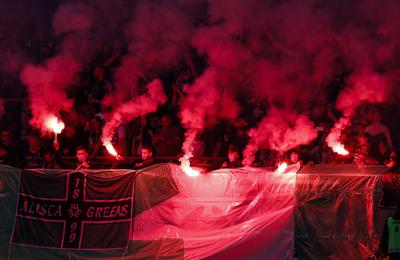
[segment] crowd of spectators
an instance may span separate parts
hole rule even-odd
[[[168,99],[167,103],[159,108],[157,112],[136,118],[132,122],[119,126],[115,134],[113,143],[120,155],[125,159],[118,163],[105,150],[101,141],[102,130],[109,107],[100,101],[112,90],[112,76],[125,52],[124,48],[117,44],[112,44],[81,72],[76,87],[72,87],[68,95],[74,98],[75,102],[72,110],[61,115],[66,126],[55,144],[53,135],[44,136],[30,126],[29,121],[31,117],[28,97],[20,98],[17,111],[10,109],[6,101],[6,111],[0,123],[1,134],[0,147],[0,163],[22,168],[60,168],[85,169],[98,167],[98,162],[102,157],[106,161],[112,161],[111,167],[122,167],[141,168],[157,162],[168,161],[178,162],[184,137],[184,130],[178,119],[179,102],[184,84],[193,82],[197,73],[196,68],[202,67],[201,58],[182,63],[176,70],[168,72],[161,76]],[[303,164],[338,163],[373,164],[383,164],[395,170],[396,162],[396,141],[391,138],[396,129],[390,128],[382,122],[382,108],[370,105],[360,107],[351,125],[342,134],[342,141],[350,152],[349,157],[334,154],[325,141],[327,134],[341,115],[334,108],[335,93],[329,103],[313,103],[307,108],[302,108],[300,112],[309,116],[315,125],[319,135],[312,143],[292,149],[283,155],[267,149],[258,151],[253,166],[274,167],[283,160]],[[247,133],[250,128],[255,127],[268,110],[268,105],[262,102],[241,102],[243,110],[236,120],[222,120],[204,129],[194,141],[194,162],[201,164],[205,162],[211,168],[242,166],[243,151],[249,140]],[[29,45],[29,49],[39,63],[54,55],[54,43],[50,41],[39,30]],[[9,76],[0,75],[3,84],[18,84],[18,77],[11,81]],[[337,91],[345,79],[341,78],[338,82],[333,82]],[[141,80],[144,85],[150,80],[144,74]],[[394,118],[388,117],[385,122]],[[126,158],[131,158],[128,164]]]
[[[113,143],[123,159],[118,161],[105,150],[101,141],[101,136],[104,120],[100,114],[95,111],[92,115],[84,120],[73,113],[70,117],[65,117],[66,127],[58,137],[56,143],[53,135],[42,136],[34,129],[29,129],[25,138],[16,135],[11,128],[3,125],[0,135],[0,163],[22,168],[41,168],[58,169],[62,168],[77,169],[84,169],[97,168],[99,159],[108,162],[110,167],[127,167],[137,169],[149,166],[158,162],[177,162],[182,153],[181,149],[184,136],[184,130],[179,123],[179,120],[168,112],[162,111],[137,118],[128,124],[120,126],[117,130]],[[274,167],[280,162],[285,161],[289,163],[312,164],[330,163],[334,164],[351,163],[365,165],[385,165],[392,169],[396,169],[397,161],[395,149],[389,128],[382,123],[381,115],[377,107],[367,106],[359,112],[359,116],[354,118],[352,125],[343,132],[341,140],[349,151],[351,155],[347,156],[336,155],[327,145],[325,139],[337,119],[329,105],[314,105],[309,117],[313,120],[319,136],[310,144],[297,147],[283,154],[267,149],[258,151],[254,165],[260,167]],[[194,162],[208,164],[209,169],[224,167],[231,168],[242,167],[243,151],[249,140],[246,133],[252,127],[248,116],[230,121],[222,121],[211,127],[205,129],[197,138],[194,144]]]

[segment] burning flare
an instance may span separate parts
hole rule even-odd
[[[280,174],[284,173],[288,166],[289,165],[285,162],[282,163],[281,162],[276,170],[276,172]]]
[[[185,140],[182,148],[185,153],[182,158],[179,159],[181,163],[181,168],[188,176],[192,176],[192,177],[196,176],[200,174],[200,171],[191,168],[190,163],[190,158],[193,157],[193,143],[198,132],[198,130],[194,129],[189,129],[185,134]]]
[[[103,143],[103,144],[106,148],[108,152],[109,153],[113,156],[118,157],[118,153],[117,152],[110,141],[109,140],[105,140]]]
[[[192,156],[192,154],[190,153],[186,153],[181,159],[180,157],[181,164],[180,166],[183,171],[189,176],[194,177],[199,175],[201,171],[193,169],[190,165],[190,159]]]
[[[65,124],[61,121],[54,115],[50,115],[45,121],[45,124],[46,128],[50,130],[56,134],[56,135],[61,133],[64,128],[65,128]]]
[[[350,123],[350,119],[346,117],[342,117],[334,126],[329,134],[326,138],[326,142],[329,147],[336,153],[340,155],[344,155],[345,156],[349,154],[349,153],[345,148],[343,144],[339,141],[342,132]]]
[[[298,162],[294,164],[288,165],[288,163],[284,162],[283,162],[279,164],[277,170],[276,168],[275,173],[289,175],[296,175],[298,171],[299,171],[301,167],[301,163],[299,162]]]
[[[349,154],[349,153],[345,148],[343,144],[339,143],[332,145],[332,150],[336,153],[340,155],[344,155],[344,156]]]

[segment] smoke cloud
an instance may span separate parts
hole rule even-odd
[[[137,95],[139,88],[138,83],[139,79],[147,80],[163,71],[173,68],[178,65],[189,46],[192,30],[192,21],[187,17],[183,11],[179,10],[180,5],[174,5],[174,1],[167,3],[155,3],[142,1],[135,7],[130,23],[126,26],[125,33],[125,37],[129,42],[128,53],[123,59],[121,65],[117,70],[114,76],[115,88],[114,92],[105,99],[106,104],[120,103],[126,101],[126,97]]]
[[[20,76],[21,81],[27,86],[28,93],[30,100],[30,105],[32,113],[31,125],[39,129],[44,133],[49,131],[44,123],[50,114],[59,117],[59,112],[63,110],[67,111],[72,108],[73,101],[67,97],[66,90],[74,83],[76,74],[82,69],[83,49],[85,49],[85,42],[82,38],[88,33],[93,20],[90,9],[82,4],[76,3],[68,3],[60,6],[54,16],[53,25],[55,34],[65,34],[59,53],[41,65],[27,64],[23,69]],[[72,24],[71,19],[74,21]]]
[[[44,133],[48,130],[44,124],[45,121],[50,114],[57,115],[60,111],[70,109],[72,105],[72,100],[69,99],[66,94],[66,90],[70,84],[74,83],[74,75],[79,71],[80,67],[78,63],[74,59],[67,55],[59,55],[49,60],[48,60],[46,64],[37,66],[35,65],[26,65],[23,70],[20,76],[21,80],[27,87],[30,100],[30,105],[32,113],[31,125],[39,129]]]
[[[335,124],[330,133],[326,139],[327,145],[335,150],[335,146],[339,144],[342,131],[351,124],[351,118],[353,117],[356,110],[361,104],[366,103],[376,104],[385,102],[389,100],[390,85],[387,79],[383,76],[371,71],[364,71],[359,73],[351,75],[348,79],[346,88],[339,94],[336,105],[337,109],[343,112],[343,117],[337,122]]]
[[[182,150],[187,154],[186,159],[190,159],[193,148],[193,143],[197,135],[207,126],[220,119],[234,119],[238,112],[238,107],[231,97],[223,94],[222,89],[218,82],[218,75],[217,70],[213,68],[209,68],[192,85],[186,85],[184,88],[185,97],[182,98],[181,103],[180,118],[183,125],[186,128],[185,139]]]
[[[90,7],[82,3],[68,3],[59,7],[53,21],[53,27],[56,35],[70,32],[76,33],[74,32],[85,32],[89,31],[92,27],[94,22],[94,10]]]
[[[113,92],[102,101],[112,107],[113,111],[105,136],[112,136],[112,132],[121,121],[121,115],[135,115],[145,113],[133,103],[141,102],[143,97],[151,98],[153,106],[164,102],[148,93],[143,95],[143,82],[149,82],[165,72],[181,68],[185,56],[196,51],[194,59],[204,63],[197,66],[199,76],[194,83],[184,88],[179,113],[182,124],[187,130],[184,150],[190,152],[192,143],[199,131],[221,119],[235,119],[241,112],[237,99],[247,106],[255,98],[271,107],[255,129],[248,132],[251,138],[246,158],[251,158],[255,150],[265,147],[281,152],[312,140],[314,133],[311,121],[306,118],[311,103],[324,103],[328,98],[335,98],[331,93],[331,88],[342,88],[335,101],[336,107],[344,116],[333,129],[328,143],[338,142],[342,130],[349,125],[355,110],[364,103],[383,103],[398,97],[397,83],[399,79],[398,61],[400,57],[400,2],[393,0],[381,2],[373,0],[349,1],[268,1],[258,0],[242,1],[238,0],[224,1],[127,1],[85,0],[77,2],[65,2],[47,12],[54,12],[52,23],[54,34],[60,43],[56,55],[39,64],[29,63],[30,57],[18,47],[7,28],[2,30],[8,40],[7,44],[0,37],[1,54],[3,71],[16,72],[22,70],[20,77],[27,88],[30,98],[33,117],[31,124],[42,129],[43,116],[49,113],[57,115],[62,110],[68,110],[73,102],[66,96],[66,91],[74,82],[74,76],[99,53],[104,45],[108,47],[116,42],[128,47],[121,64],[113,74]],[[7,14],[18,10],[17,5],[3,4],[0,8],[6,27],[26,28],[23,24]],[[334,78],[346,77],[344,86],[331,86]],[[301,128],[305,128],[303,137],[295,133]],[[22,17],[30,12],[21,12]]]
[[[301,145],[307,144],[317,137],[317,132],[312,121],[310,121],[306,115],[297,114],[286,110],[275,108],[271,108],[268,112],[267,116],[263,118],[257,127],[252,129],[249,131],[250,141],[243,153],[244,155],[244,165],[250,165],[254,161],[257,150],[262,149],[269,149],[277,151],[281,154],[289,150],[297,147]]]
[[[103,104],[110,105],[114,108],[110,121],[108,119],[103,130],[103,142],[106,146],[110,142],[115,130],[122,121],[122,117],[127,122],[137,116],[144,115],[151,112],[156,112],[157,106],[166,102],[166,98],[160,80],[155,80],[148,85],[148,94],[140,96],[140,88],[139,79],[147,80],[156,74],[162,71],[173,68],[178,65],[182,57],[189,46],[192,31],[190,19],[183,12],[179,10],[180,6],[169,3],[150,3],[146,1],[138,2],[138,4],[134,10],[132,18],[125,31],[125,35],[129,42],[128,53],[123,59],[121,65],[117,70],[114,76],[115,87],[114,91],[103,100]]]
[[[162,84],[160,80],[154,80],[147,85],[147,93],[143,95],[137,97],[123,104],[113,111],[106,123],[103,129],[102,140],[104,145],[110,144],[113,136],[118,126],[122,123],[128,122],[136,117],[150,113],[155,112],[158,106],[166,102],[166,97],[164,93]]]

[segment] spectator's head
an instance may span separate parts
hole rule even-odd
[[[76,133],[76,131],[74,127],[69,125],[67,125],[64,130],[63,132],[64,136],[68,138],[72,138],[75,137]]]
[[[369,118],[371,123],[376,123],[381,121],[381,116],[380,112],[376,109],[372,109],[369,114]]]
[[[88,153],[87,151],[83,146],[79,146],[76,151],[76,157],[79,163],[81,163],[86,162],[86,161],[88,157]]]
[[[239,151],[235,146],[231,145],[230,144],[228,151],[228,161],[231,163],[235,162],[239,160],[240,160],[240,155]]]
[[[294,164],[300,161],[300,156],[301,158],[299,151],[295,150],[292,150],[289,154],[289,159],[291,164]]]
[[[140,124],[142,128],[143,126],[143,128],[147,126],[148,124],[148,118],[145,116],[141,116],[140,119]]]
[[[1,132],[1,140],[2,144],[6,146],[11,145],[12,141],[12,132],[8,129],[3,129]]]
[[[101,81],[104,79],[104,69],[100,67],[96,67],[94,72],[94,76],[96,80]]]
[[[313,107],[312,112],[312,117],[316,119],[322,118],[325,115],[326,111],[326,106],[323,104],[317,104]]]
[[[6,148],[3,144],[0,143],[0,158],[6,155],[8,152]]]
[[[172,122],[172,120],[170,116],[166,114],[164,114],[161,118],[161,123],[162,127],[164,127],[165,128],[170,126]]]
[[[49,150],[48,150],[44,152],[43,155],[44,160],[48,163],[54,162],[55,160],[55,155],[53,151]]]
[[[28,145],[30,150],[32,151],[36,151],[40,150],[40,139],[37,135],[33,134],[30,134],[28,137]]]
[[[235,123],[234,121],[234,126],[236,129],[237,136],[243,138],[243,137],[247,137],[247,126],[248,126],[246,121],[244,120],[246,119],[240,118],[242,119],[238,119]]]
[[[101,132],[102,126],[102,120],[98,117],[96,116],[92,118],[90,122],[91,131],[94,132]]]
[[[145,160],[149,159],[153,157],[153,154],[152,147],[148,145],[143,145],[141,151],[141,156],[143,160]]]

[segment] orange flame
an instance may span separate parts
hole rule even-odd
[[[343,156],[349,155],[349,152],[345,149],[344,145],[340,143],[337,143],[332,146],[332,150],[336,153],[340,155],[345,155]]]
[[[115,149],[111,143],[111,142],[108,141],[104,143],[104,145],[109,153],[114,156],[117,157],[118,155],[117,151]]]
[[[197,176],[201,173],[199,172],[201,171],[193,169],[190,165],[190,160],[188,160],[192,157],[191,153],[186,153],[181,159],[180,157],[181,164],[181,168],[186,174],[187,175],[193,177]]]
[[[45,121],[45,127],[52,131],[56,134],[60,134],[65,127],[65,124],[54,115],[50,115]]]
[[[282,163],[281,162],[276,170],[276,172],[280,174],[284,173],[288,166],[289,165],[285,162]]]

